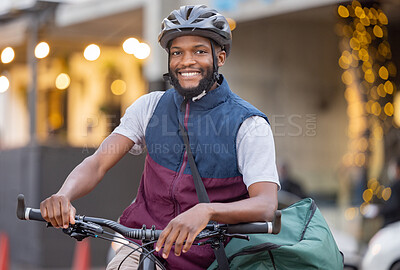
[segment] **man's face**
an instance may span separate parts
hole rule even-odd
[[[171,44],[170,49],[170,67],[172,83],[176,89],[180,94],[193,97],[198,95],[202,92],[212,79],[213,65],[212,47],[209,39],[198,36],[183,36],[174,39]],[[225,52],[220,50],[217,52],[218,66],[222,66],[225,60]],[[211,89],[215,89],[216,85],[213,85]]]

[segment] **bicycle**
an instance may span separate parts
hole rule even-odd
[[[127,246],[132,248],[132,252],[121,262],[118,269],[120,268],[126,258],[136,251],[141,252],[138,270],[155,270],[157,265],[162,269],[166,269],[164,265],[159,261],[153,253],[155,251],[152,247],[157,241],[162,231],[156,229],[154,225],[149,229],[144,225],[139,229],[126,227],[114,221],[101,218],[92,217],[81,215],[75,215],[75,224],[70,224],[68,228],[61,230],[66,234],[78,241],[88,237],[99,238],[112,242],[113,241]],[[250,239],[247,234],[258,234],[262,233],[279,234],[281,226],[281,213],[278,209],[275,213],[275,218],[273,222],[264,222],[233,224],[208,224],[204,230],[195,238],[200,242],[196,245],[203,245],[210,244],[213,249],[217,249],[228,237],[233,238],[238,238],[246,240]],[[51,224],[44,220],[39,209],[30,208],[25,206],[24,194],[20,194],[17,198],[18,203],[17,208],[17,217],[22,220],[33,220],[46,222],[48,227],[52,227]],[[125,237],[117,237],[103,228],[105,227]],[[121,241],[125,240],[138,247],[134,248]],[[142,244],[139,244],[130,239],[140,240]],[[116,238],[121,240],[120,242]]]

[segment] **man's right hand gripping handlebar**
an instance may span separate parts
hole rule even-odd
[[[42,217],[54,227],[57,228],[68,228],[70,224],[75,224],[75,219],[76,209],[72,205],[69,198],[65,195],[57,193],[51,196],[40,203],[40,210]]]

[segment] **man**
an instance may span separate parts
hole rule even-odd
[[[210,246],[192,246],[194,239],[210,220],[230,224],[272,220],[277,206],[277,192],[279,184],[275,162],[275,151],[271,129],[264,114],[231,92],[226,81],[217,71],[224,63],[231,50],[231,33],[226,19],[216,11],[205,6],[186,6],[174,11],[163,21],[159,41],[168,54],[168,77],[175,88],[162,92],[155,92],[142,96],[128,108],[119,125],[110,136],[106,138],[97,151],[74,169],[58,192],[41,203],[41,214],[56,227],[67,227],[69,223],[74,223],[75,210],[71,204],[73,200],[90,192],[99,182],[107,171],[121,159],[131,149],[140,151],[146,146],[148,153],[142,178],[135,202],[126,209],[120,218],[121,225],[138,228],[144,224],[148,227],[154,225],[163,232],[155,248],[168,269],[206,269],[215,257]],[[211,203],[199,203],[179,128],[179,122],[186,128],[195,160]],[[116,269],[130,251],[123,246],[107,269]],[[134,270],[137,266],[137,259],[132,259],[121,264]],[[106,149],[117,149],[111,152]]]

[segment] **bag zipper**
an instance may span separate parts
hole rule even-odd
[[[305,233],[310,222],[315,213],[317,208],[316,204],[314,200],[313,199],[310,207],[311,214],[310,215],[310,216],[305,225],[302,233],[300,239],[300,241],[303,240]]]

